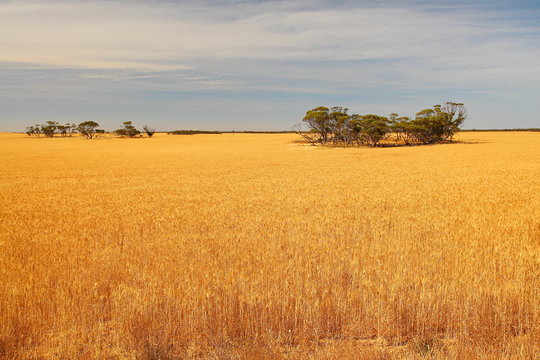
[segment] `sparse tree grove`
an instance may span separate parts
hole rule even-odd
[[[25,133],[29,136],[34,136],[39,137],[43,135],[47,137],[54,137],[55,135],[59,135],[63,137],[70,137],[74,134],[79,134],[87,139],[91,139],[100,134],[104,134],[106,130],[98,129],[99,125],[97,122],[91,121],[86,121],[79,124],[75,124],[67,123],[63,125],[55,121],[48,121],[44,124],[38,124],[27,127]],[[123,127],[114,131],[113,133],[118,136],[125,137],[137,137],[141,135],[141,132],[135,128],[131,121],[127,121],[123,123]],[[144,132],[148,137],[152,137],[156,133],[155,129],[145,125],[143,128]]]
[[[349,114],[349,109],[339,106],[329,108],[321,106],[307,111],[302,122],[307,124],[308,130],[303,130],[301,122],[295,126],[296,132],[312,145],[335,145],[356,146],[365,145],[374,147],[383,145],[408,145],[431,144],[443,142],[451,142],[467,117],[467,111],[463,103],[447,102],[443,105],[436,105],[432,108],[424,109],[417,113],[415,118],[401,117],[395,112],[386,117],[372,114],[363,115],[355,114]],[[29,136],[40,136],[53,137],[57,134],[64,136],[70,136],[78,132],[87,139],[91,139],[97,134],[104,133],[104,130],[98,130],[99,124],[93,121],[86,121],[77,125],[68,123],[62,125],[55,121],[48,121],[44,124],[27,127],[26,132]],[[112,132],[118,136],[132,138],[141,136],[142,133],[151,138],[156,130],[146,125],[143,126],[143,132],[139,131],[130,121],[124,121],[122,127]],[[171,134],[199,133],[195,131],[176,131]]]
[[[432,108],[421,110],[414,119],[407,117],[400,117],[395,112],[388,117],[370,114],[366,115],[348,114],[348,109],[339,106],[330,108],[320,106],[308,111],[303,119],[308,127],[308,131],[303,131],[300,123],[296,127],[296,132],[313,145],[359,145],[378,146],[382,143],[396,145],[431,144],[452,141],[455,133],[459,131],[461,126],[467,117],[466,107],[461,103],[447,102],[443,105],[436,105]]]
[[[44,124],[36,124],[36,125],[27,127],[25,133],[30,136],[39,136],[43,135],[47,137],[53,137],[56,135],[60,135],[63,137],[69,136],[70,137],[74,134],[79,133],[83,136],[89,139],[92,139],[96,133],[102,133],[105,131],[97,129],[100,125],[93,121],[86,121],[79,124],[75,124],[67,123],[63,125],[55,121],[48,121]]]

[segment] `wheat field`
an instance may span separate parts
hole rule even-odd
[[[239,134],[172,136],[161,134],[145,139],[32,138],[19,134],[0,134],[0,359],[516,359],[540,359],[540,133],[476,132],[459,134],[459,144],[389,148],[317,148],[298,143],[296,134]]]

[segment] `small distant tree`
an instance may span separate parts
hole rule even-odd
[[[71,137],[72,135],[77,133],[78,131],[78,125],[76,124],[67,123],[64,125],[66,128],[66,130],[67,136]]]
[[[131,121],[125,121],[127,122],[123,122],[123,127],[114,131],[115,134],[121,136],[126,136],[132,138],[139,135],[141,133],[133,126]]]
[[[34,127],[34,134],[38,136],[39,137],[43,134],[42,127],[42,125],[38,124],[37,123]]]
[[[152,137],[155,133],[155,129],[153,128],[149,128],[146,124],[145,126],[144,124],[143,129],[146,133],[148,137]]]
[[[25,133],[29,136],[34,136],[32,135],[39,136],[41,132],[39,124],[35,126],[31,126],[27,127]]]
[[[67,125],[63,125],[59,124],[58,126],[57,124],[57,130],[60,135],[64,137],[67,136],[68,132],[68,127]]]
[[[97,130],[96,130],[99,125],[99,124],[93,121],[87,121],[80,123],[77,127],[77,129],[81,134],[82,135],[88,139],[92,139],[96,133]]]

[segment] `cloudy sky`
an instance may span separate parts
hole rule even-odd
[[[64,122],[96,121],[109,130],[117,128],[123,121],[130,120],[137,125],[148,124],[158,129],[289,130],[300,121],[306,110],[320,105],[349,107],[352,113],[389,115],[392,111],[409,117],[424,108],[447,101],[464,102],[471,114],[465,128],[540,127],[540,1],[367,1],[161,0],[41,0],[0,0],[0,131],[21,131],[27,126],[48,120]]]

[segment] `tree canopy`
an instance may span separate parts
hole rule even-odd
[[[82,135],[88,139],[92,139],[96,132],[96,130],[99,126],[99,124],[93,121],[86,121],[81,123],[80,123],[77,128],[78,130],[81,134]]]
[[[463,103],[447,102],[443,105],[436,105],[431,108],[424,109],[418,112],[414,119],[407,117],[400,117],[396,112],[387,117],[371,114],[366,115],[348,114],[348,109],[340,106],[329,108],[321,106],[307,111],[302,121],[308,125],[308,131],[301,131],[301,124],[297,125],[297,132],[313,145],[338,144],[379,146],[382,142],[387,140],[396,145],[429,144],[452,141],[455,133],[459,131],[467,116],[467,112]]]
[[[115,134],[120,136],[124,136],[132,138],[139,135],[140,131],[135,128],[131,121],[125,121],[127,122],[123,122],[123,127],[114,131]]]
[[[63,125],[55,121],[46,121],[46,124],[37,124],[26,128],[26,134],[30,136],[38,136],[44,135],[48,137],[53,137],[56,135],[60,135],[63,137],[69,136],[70,137],[78,132],[82,135],[90,139],[98,132],[97,128],[100,125],[93,121],[86,121],[78,124],[67,123]]]

